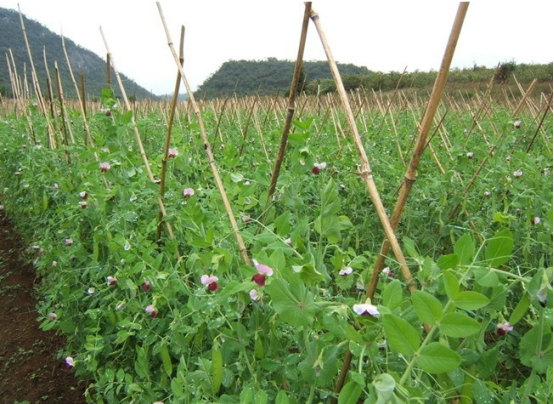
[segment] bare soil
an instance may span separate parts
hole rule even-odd
[[[46,332],[39,329],[37,320],[35,287],[39,281],[31,264],[25,263],[22,258],[25,248],[20,239],[14,232],[13,227],[5,217],[4,212],[0,209],[0,404],[82,404],[86,402],[84,396],[86,383],[75,378],[71,370],[67,370],[61,360],[57,358],[57,353],[65,346],[63,337],[53,332]]]

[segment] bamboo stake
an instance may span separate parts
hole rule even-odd
[[[46,120],[49,143],[51,149],[56,149],[57,147],[52,126],[47,114],[43,96],[40,88],[40,84],[36,72],[32,55],[30,46],[28,41],[27,34],[23,18],[24,17],[18,4],[18,9],[20,18],[20,22],[22,29],[26,46],[27,51],[31,66],[31,74],[33,83],[37,97],[38,102],[40,109]]]
[[[345,112],[347,120],[360,160],[360,172],[358,173],[366,185],[371,199],[373,203],[385,232],[387,239],[389,239],[397,260],[402,269],[405,280],[408,285],[409,289],[415,288],[411,274],[402,251],[391,226],[377,189],[365,150],[358,132],[343,84],[335,61],[334,60],[325,35],[321,26],[319,16],[313,9],[311,13],[311,18],[315,25],[327,56],[332,74],[336,84],[337,90]]]
[[[63,92],[58,66],[56,61],[54,67],[56,75],[58,93],[58,97],[60,104],[60,109],[62,121],[62,129],[63,129],[65,145],[69,145],[68,126],[69,126],[65,109]],[[69,155],[67,149],[66,152],[67,158],[69,164]],[[75,142],[72,135],[71,137],[72,143],[76,143]]]
[[[404,184],[390,220],[387,224],[394,237],[388,237],[383,241],[382,247],[373,271],[371,279],[366,289],[366,298],[373,297],[379,275],[383,267],[386,256],[390,248],[396,249],[393,242],[397,242],[394,236],[394,230],[398,224],[401,215],[412,187],[416,179],[417,167],[427,141],[427,135],[432,124],[435,113],[440,103],[448,75],[450,66],[469,3],[460,3],[446,48],[438,75],[425,113],[420,128],[418,138],[414,152],[405,175]],[[351,352],[347,351],[335,390],[336,394],[340,392],[343,386],[352,358]],[[408,289],[412,292],[416,290],[416,286],[412,282],[411,274],[407,267],[401,267],[402,274],[408,285]],[[398,262],[399,256],[395,253]]]
[[[139,147],[140,154],[148,176],[150,181],[155,182],[154,176],[151,170],[149,162],[138,130],[135,115],[131,113],[131,121],[134,131],[136,140]],[[107,53],[110,55],[111,65],[113,69],[127,110],[131,111],[131,106],[123,85],[118,71],[110,51],[102,29],[100,26],[101,37],[102,36]],[[157,201],[163,218],[167,215],[164,203],[161,197],[157,197]],[[172,226],[170,222],[166,222],[166,226],[171,240],[175,238]]]
[[[48,93],[49,107],[50,111],[50,115],[54,123],[53,124],[55,130],[56,128],[55,123],[54,118],[55,120],[55,116],[54,107],[55,107],[53,99],[54,95],[53,96],[52,81],[50,76],[50,72],[48,66],[46,54],[46,49],[47,48],[43,47],[43,59],[45,67],[46,77],[46,82]]]
[[[242,135],[242,141],[241,146],[239,150],[239,157],[241,157],[245,146],[248,129],[252,118],[252,116],[254,109],[259,97],[257,96],[256,96],[253,101],[248,113],[246,122],[243,128]]]
[[[171,102],[170,113],[164,150],[164,155],[162,159],[162,165],[160,177],[160,194],[163,199],[165,193],[165,184],[167,163],[169,156],[169,148],[171,141],[171,137],[176,107],[178,99],[181,80],[180,72],[178,70],[174,90],[173,98]],[[184,64],[184,43],[185,27],[181,25],[180,46],[180,52],[179,61],[181,66]],[[162,223],[163,216],[160,210],[156,239],[159,241],[161,239]]]
[[[530,153],[529,152],[543,124],[545,118],[549,111],[552,104],[552,92],[548,98],[548,102],[544,110],[544,112],[541,119],[539,124],[526,150],[526,153]]]
[[[191,105],[197,118],[206,153],[208,157],[210,167],[222,199],[223,203],[231,224],[241,254],[244,261],[247,265],[251,264],[246,247],[240,234],[239,229],[230,204],[216,165],[214,157],[204,125],[202,117],[193,93],[185,76],[183,66],[179,63],[179,59],[175,51],[171,37],[165,21],[160,3],[156,2],[166,35],[169,47],[181,75],[181,79],[187,91]]]
[[[303,58],[312,3],[310,2],[305,2],[305,10],[302,25],[299,45],[295,67],[289,93],[287,113],[282,133],[278,151],[274,166],[270,185],[268,189],[266,208],[266,212],[274,194],[288,142],[288,135],[290,131],[292,121],[295,111],[295,104],[296,94],[302,68],[302,64]],[[262,222],[263,224],[265,221],[265,216]]]
[[[94,142],[90,130],[88,123],[88,120],[86,116],[86,112],[84,107],[84,103],[81,98],[79,90],[74,76],[73,71],[67,50],[65,44],[65,39],[62,33],[61,37],[62,41],[62,46],[68,67],[71,79],[79,102],[81,114],[85,130],[85,135],[84,142],[86,146],[89,142],[92,147],[94,147]],[[96,151],[95,153],[96,160],[98,158]],[[105,182],[106,188],[107,186],[107,182]]]

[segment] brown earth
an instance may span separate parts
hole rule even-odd
[[[11,225],[0,209],[0,404],[82,404],[86,402],[83,394],[87,384],[76,379],[70,370],[66,369],[62,361],[56,357],[58,353],[64,346],[64,339],[53,332],[46,332],[39,329],[37,319],[39,315],[36,311],[35,287],[39,281],[32,266],[21,259],[25,247],[15,233]]]

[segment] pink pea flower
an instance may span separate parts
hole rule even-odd
[[[56,190],[58,190],[59,189],[59,185],[56,183],[53,184],[53,189]]]
[[[183,197],[185,198],[189,198],[194,195],[195,192],[194,189],[190,188],[185,188],[183,192]]]
[[[325,169],[327,165],[325,164],[327,163],[323,162],[321,163],[314,163],[314,165],[312,169],[312,173],[315,175],[317,175],[319,174],[321,170]]]
[[[521,125],[522,121],[521,123],[521,120],[516,120],[513,124],[515,129],[520,129]]]
[[[394,277],[394,275],[391,269],[389,268],[391,267],[387,267],[382,270],[382,273],[386,275],[387,277],[392,278]]]
[[[219,287],[218,283],[217,283],[219,279],[218,278],[217,276],[202,275],[201,278],[201,283],[205,285],[207,285],[208,290],[213,291],[217,291]]]
[[[252,221],[251,217],[248,215],[243,215],[242,217],[242,221],[246,223],[248,223]]]
[[[353,271],[354,270],[350,267],[344,267],[346,268],[342,268],[339,272],[340,277],[341,276],[345,276],[351,274]]]
[[[102,173],[104,173],[108,171],[111,167],[111,165],[107,162],[101,162],[103,163],[99,163],[100,168]]]
[[[65,358],[64,363],[66,367],[66,369],[71,370],[74,366],[74,359],[71,357],[69,356]]]
[[[115,277],[111,276],[107,276],[106,281],[107,279],[107,285],[109,286],[113,286],[117,285],[117,279]]]
[[[253,301],[257,301],[261,298],[260,297],[256,289],[252,289],[249,293],[250,297]]]
[[[502,336],[506,335],[509,332],[513,330],[513,327],[509,325],[508,321],[503,323],[501,323],[497,324],[497,329],[496,331],[497,335]]]
[[[57,318],[57,314],[53,312],[49,312],[47,316],[50,321],[55,321]]]
[[[380,313],[378,311],[377,307],[369,303],[365,303],[363,304],[357,304],[353,305],[353,311],[357,314],[361,316],[379,317]]]
[[[538,225],[541,221],[540,217],[537,216],[532,219],[531,220],[531,224],[534,225]]]
[[[73,244],[73,240],[70,238],[66,239],[65,240],[65,245],[68,246],[72,246]]]
[[[267,276],[272,276],[274,271],[273,270],[272,268],[264,264],[260,264],[256,261],[258,260],[253,259],[252,261],[254,265],[258,272]]]
[[[258,273],[254,275],[253,275],[251,279],[253,281],[259,285],[259,286],[264,287],[265,285],[266,277],[264,274]]]
[[[169,148],[168,151],[168,157],[171,158],[175,158],[179,153],[177,149],[173,148]]]
[[[524,173],[520,170],[517,170],[513,172],[513,176],[516,178],[520,178],[523,174]]]
[[[155,307],[156,306],[150,305],[149,305],[145,308],[145,312],[149,314],[152,318],[156,318],[158,314],[158,312]]]

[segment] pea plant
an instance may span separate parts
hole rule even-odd
[[[552,134],[552,115],[543,125],[545,141],[529,145],[537,126],[530,116],[513,121],[507,108],[499,105],[476,130],[466,109],[449,113],[457,116],[442,123],[422,161],[410,201],[396,231],[417,288],[410,293],[394,255],[386,255],[386,267],[378,273],[376,291],[370,300],[364,296],[383,240],[383,231],[358,175],[353,143],[340,132],[341,113],[330,106],[324,115],[312,99],[293,125],[283,169],[272,198],[266,198],[274,155],[279,141],[279,123],[256,116],[257,127],[241,127],[249,107],[218,115],[216,107],[204,106],[207,129],[217,130],[213,151],[217,162],[207,161],[197,122],[183,110],[175,123],[166,162],[162,143],[167,123],[160,107],[125,113],[107,89],[88,120],[94,144],[82,139],[55,149],[44,145],[49,125],[32,103],[22,115],[6,111],[0,123],[0,198],[7,214],[28,242],[27,258],[33,261],[41,279],[39,307],[41,329],[63,332],[69,345],[57,355],[70,372],[90,381],[86,399],[92,403],[258,403],[511,403],[544,403],[552,401],[552,151],[546,138]],[[366,131],[363,138],[385,206],[393,206],[416,125],[401,109],[390,111],[398,117],[394,128],[374,108],[357,118]],[[217,164],[251,262],[244,262],[210,170],[210,164]],[[149,180],[134,134],[133,117],[156,180]],[[160,170],[167,163],[163,201],[167,213],[159,215]],[[83,128],[79,114],[71,111],[75,134]],[[164,230],[159,238],[158,225],[171,224],[174,238]],[[335,388],[339,377],[345,379],[342,389]],[[258,111],[270,111],[273,102]],[[344,370],[345,356],[352,358]]]

